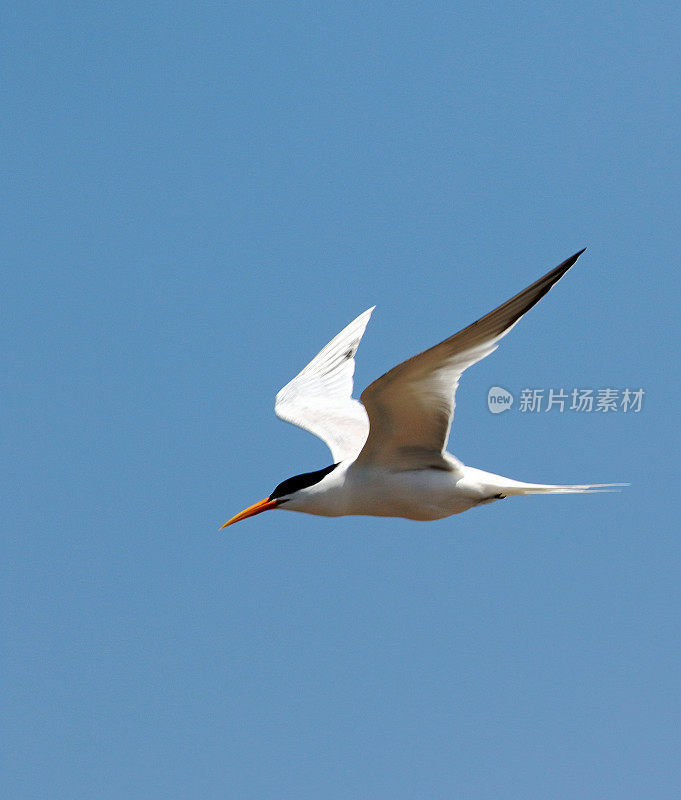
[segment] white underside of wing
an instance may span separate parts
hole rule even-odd
[[[374,306],[360,315],[327,344],[313,360],[291,381],[278,392],[275,403],[275,413],[282,419],[306,430],[322,439],[329,447],[335,462],[356,457],[364,445],[369,431],[369,420],[363,405],[352,397],[355,364],[354,357]]]

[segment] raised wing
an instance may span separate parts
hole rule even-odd
[[[452,461],[444,456],[455,407],[455,393],[459,379],[464,370],[494,351],[498,342],[532,306],[536,304],[579,258],[583,249],[511,299],[471,325],[437,345],[398,365],[368,386],[360,396],[370,419],[370,433],[356,463],[375,464],[398,470],[433,468],[451,469]]]
[[[329,447],[335,462],[355,457],[363,447],[369,431],[369,421],[365,410],[360,402],[352,398],[353,378],[355,367],[354,357],[374,307],[360,315],[327,344],[305,368],[276,395],[275,408],[277,416],[312,433],[322,439]]]

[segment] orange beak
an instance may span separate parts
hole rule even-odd
[[[226,527],[242,520],[260,513],[267,510],[275,508],[282,503],[279,499],[270,500],[266,498],[245,509],[221,526],[221,530]]]

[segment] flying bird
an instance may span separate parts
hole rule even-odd
[[[399,517],[423,521],[436,520],[514,495],[557,494],[597,491],[624,484],[557,485],[525,483],[465,465],[446,450],[455,407],[455,394],[462,372],[494,351],[499,342],[531,307],[535,305],[578,259],[583,249],[490,313],[444,341],[398,365],[369,385],[361,395],[361,403],[352,397],[355,354],[374,307],[361,314],[324,347],[314,359],[276,395],[275,410],[277,416],[320,437],[330,448],[334,463],[322,469],[297,475],[281,482],[269,496],[232,517],[222,528],[267,510],[278,508],[323,516],[361,515]]]

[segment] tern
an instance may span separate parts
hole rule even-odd
[[[455,407],[455,394],[462,372],[497,349],[498,343],[576,262],[584,250],[575,254],[496,309],[449,338],[398,365],[369,385],[361,395],[361,403],[352,397],[355,354],[374,307],[365,311],[333,338],[305,368],[276,395],[275,408],[277,416],[316,435],[328,445],[334,461],[329,467],[294,476],[280,483],[269,496],[242,511],[223,524],[223,528],[270,509],[282,509],[323,516],[359,515],[397,517],[426,521],[439,519],[514,495],[553,494],[592,492],[626,484],[596,484],[562,485],[525,483],[465,465],[446,450]]]

